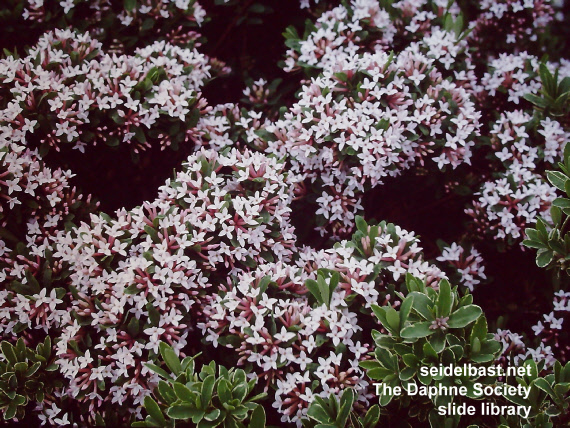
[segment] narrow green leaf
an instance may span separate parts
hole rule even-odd
[[[162,412],[157,402],[150,396],[146,396],[144,400],[144,406],[148,413],[157,423],[162,425],[166,425],[166,421]]]

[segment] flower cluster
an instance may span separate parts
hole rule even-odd
[[[449,2],[444,0],[421,0],[417,1],[405,0],[394,2],[379,2],[371,0],[354,0],[347,4],[343,4],[323,13],[310,28],[305,37],[301,38],[292,30],[289,34],[290,38],[285,70],[290,71],[299,68],[310,68],[325,69],[335,65],[341,60],[351,58],[357,53],[369,51],[388,51],[392,49],[400,52],[412,42],[420,40],[425,35],[429,35],[444,23],[442,19],[447,12],[456,17],[460,10],[454,1],[448,10]]]
[[[488,236],[509,246],[520,242],[527,224],[533,224],[538,216],[550,219],[549,209],[553,200],[557,197],[555,188],[545,182],[542,176],[518,165],[513,165],[508,171],[495,180],[485,182],[476,194],[477,199],[473,201],[473,206],[464,211],[473,218],[473,234],[481,236]]]
[[[525,52],[515,53],[517,54],[502,53],[496,58],[489,61],[486,72],[485,72],[475,90],[478,101],[493,110],[502,111],[513,105],[519,106],[526,103],[523,99],[524,94],[535,94],[541,89],[541,83],[538,74],[539,61],[536,57]]]
[[[536,172],[544,169],[545,165],[550,165],[560,158],[570,134],[559,122],[548,117],[541,120],[535,128],[532,123],[532,117],[523,110],[502,113],[490,131],[491,160],[499,171],[494,179],[483,183],[472,206],[465,211],[474,218],[475,234],[486,234],[509,245],[520,241],[526,226],[535,222],[538,215],[550,219],[549,209],[552,202],[556,197],[556,189],[546,182],[542,175]]]
[[[543,314],[543,318],[532,328],[537,337],[540,337],[541,343],[540,345],[541,349],[549,349],[549,360],[551,361],[555,358],[559,359],[563,361],[567,361],[570,350],[570,345],[568,342],[568,336],[564,330],[563,325],[570,312],[570,292],[560,291],[554,293],[553,310],[548,314]]]
[[[482,280],[486,280],[487,278],[484,272],[485,268],[483,264],[483,259],[478,251],[474,248],[465,248],[454,242],[450,245],[443,248],[442,254],[436,260],[452,267],[459,276],[457,283],[460,283],[472,291],[476,285],[480,284]]]
[[[110,412],[113,404],[129,402],[133,412],[156,380],[142,363],[156,357],[159,340],[165,340],[178,350],[185,346],[189,329],[203,313],[200,304],[208,289],[211,294],[227,275],[270,261],[290,261],[295,237],[289,224],[289,195],[280,163],[264,155],[234,150],[224,155],[211,151],[204,151],[190,157],[184,170],[160,188],[157,200],[130,211],[118,211],[114,220],[103,214],[91,216],[90,224],[85,223],[54,238],[53,258],[68,271],[64,288],[43,289],[35,294],[21,294],[4,300],[5,333],[10,333],[17,323],[61,332],[56,348],[60,370],[70,383],[64,393],[88,407],[86,423],[93,423],[96,409],[100,417]],[[14,268],[7,273],[25,283],[27,279],[37,285],[33,270],[20,265],[17,273]],[[34,251],[47,250],[33,246]]]
[[[519,365],[526,360],[527,348],[522,336],[509,330],[498,329],[494,334],[495,339],[502,343],[502,347],[501,354],[497,361],[505,367],[515,365]]]

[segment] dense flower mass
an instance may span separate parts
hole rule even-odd
[[[106,144],[110,146],[127,144],[135,154],[155,144],[165,148],[187,142],[183,129],[195,123],[205,103],[200,98],[199,89],[210,75],[206,57],[195,50],[179,48],[161,41],[139,50],[135,56],[101,54],[101,44],[88,35],[56,30],[43,36],[25,58],[8,57],[0,62],[0,78],[2,82],[2,109],[0,119],[3,135],[13,143],[28,144],[32,141],[46,153],[51,147],[58,151],[67,144],[84,153],[86,145]]]
[[[203,331],[207,342],[236,349],[239,356],[238,365],[250,364],[257,376],[265,380],[266,387],[276,386],[274,407],[282,414],[281,422],[299,422],[316,396],[327,398],[331,393],[340,394],[344,388],[355,388],[360,400],[367,404],[374,388],[363,377],[363,372],[358,363],[366,358],[371,348],[363,339],[361,324],[372,315],[370,306],[390,301],[400,302],[389,292],[394,283],[401,284],[406,274],[411,274],[432,284],[445,276],[438,268],[424,261],[415,235],[391,224],[382,224],[369,235],[363,235],[361,243],[343,241],[330,250],[317,252],[311,248],[302,249],[295,264],[283,264],[261,265],[254,271],[238,275],[206,305],[204,311],[208,321],[199,325]],[[314,302],[314,296],[306,284],[311,281],[315,283],[320,282],[333,289],[327,300]],[[332,276],[324,274],[328,271],[336,272]]]
[[[570,255],[570,61],[556,45],[567,46],[559,2],[543,0],[460,1],[436,0],[302,0],[293,6],[267,2],[168,0],[83,1],[10,0],[0,14],[0,36],[6,48],[0,62],[0,409],[5,420],[20,424],[66,426],[166,426],[177,421],[198,426],[366,426],[404,424],[433,427],[462,425],[567,426],[570,339],[563,329],[570,307],[566,266]],[[445,397],[396,397],[376,392],[376,380],[395,386],[417,379],[424,386],[446,382],[421,374],[420,367],[465,362],[479,367],[525,365],[533,372],[526,377],[483,380],[500,386],[517,382],[535,389],[524,402],[534,413],[507,420],[446,417],[435,409]],[[108,183],[121,175],[129,192],[173,159],[156,192],[115,210],[105,206]],[[286,20],[280,70],[257,52]],[[115,158],[96,189],[80,172]],[[552,276],[527,262],[536,248],[536,265],[554,270]],[[497,395],[497,403],[507,403],[511,396]]]
[[[354,0],[347,4],[342,4],[324,13],[316,20],[307,36],[298,41],[294,39],[287,54],[286,70],[292,70],[297,67],[306,67],[322,69],[329,68],[341,60],[351,58],[357,53],[370,50],[379,51],[400,50],[408,46],[411,42],[420,40],[424,36],[430,36],[435,29],[437,35],[438,25],[442,25],[442,18],[447,13],[457,16],[460,10],[454,1],[448,9],[449,2],[442,0],[431,0],[387,2],[384,6],[380,2],[369,0]]]
[[[358,56],[350,60],[341,60],[303,87],[299,100],[283,118],[266,128],[275,135],[276,140],[269,142],[268,151],[289,156],[291,160],[291,171],[310,181],[321,195],[317,201],[319,208],[316,213],[323,217],[322,234],[329,225],[335,235],[341,236],[351,232],[355,214],[360,208],[361,193],[382,183],[385,177],[398,175],[413,165],[435,161],[439,169],[449,165],[454,168],[463,163],[470,163],[471,149],[480,126],[478,113],[466,90],[447,80],[432,66],[434,61],[411,48],[395,57],[382,52]]]
[[[99,40],[119,51],[131,50],[135,47],[144,47],[147,43],[150,35],[154,40],[165,40],[176,45],[187,46],[199,44],[199,30],[206,19],[206,11],[196,0],[155,0],[127,1],[115,4],[108,0],[60,0],[56,1],[42,0],[9,0],[12,10],[7,6],[3,17],[4,23],[1,33],[5,38],[23,31],[38,30],[42,32],[57,28],[75,28],[81,31],[88,31]]]
[[[553,19],[553,10],[548,0],[484,0],[479,3],[480,13],[477,19],[473,24],[470,38],[481,47],[485,46],[487,52],[500,52],[508,49],[509,45],[526,47],[536,42]],[[493,39],[492,46],[486,45]]]

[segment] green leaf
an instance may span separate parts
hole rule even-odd
[[[537,252],[536,261],[537,266],[542,268],[545,267],[552,261],[553,257],[553,251],[552,251],[548,249],[541,249]]]
[[[390,329],[393,333],[398,334],[400,330],[400,318],[398,313],[395,309],[391,307],[387,307],[386,310],[386,318],[389,325]]]
[[[251,420],[248,428],[265,428],[266,424],[266,417],[264,409],[261,405],[257,405],[253,412],[252,411]]]
[[[201,395],[203,407],[206,408],[208,407],[211,400],[214,387],[216,379],[214,375],[208,375],[204,380],[202,386]]]
[[[377,426],[380,416],[380,410],[379,405],[375,404],[368,410],[364,418],[363,423],[363,428],[374,428]]]
[[[554,207],[565,208],[570,208],[570,199],[566,198],[556,198],[552,203],[552,204]]]
[[[352,409],[355,398],[354,392],[351,388],[347,388],[343,393],[340,400],[340,408],[337,416],[336,421],[337,426],[345,426],[349,416]]]
[[[312,419],[322,424],[326,424],[332,422],[332,418],[328,413],[321,405],[314,403],[309,408],[307,412],[307,416]]]
[[[413,296],[407,296],[402,303],[400,308],[399,315],[399,327],[403,327],[408,319],[408,317],[411,311],[413,304]]]
[[[187,420],[191,418],[194,423],[198,423],[204,416],[205,412],[197,409],[192,406],[188,405],[176,405],[171,407],[167,410],[167,414],[171,419]]]
[[[210,412],[205,414],[201,422],[198,426],[199,428],[204,427],[213,427],[217,425],[217,423],[208,423],[218,419],[221,413],[220,409],[215,409]]]
[[[321,296],[322,302],[328,306],[330,302],[330,289],[326,282],[325,278],[323,276],[319,275],[318,274],[317,282],[319,291]]]
[[[169,405],[173,403],[177,400],[177,397],[172,387],[166,382],[162,380],[160,380],[157,387],[158,391],[158,392],[164,401]]]
[[[551,386],[546,379],[542,378],[538,378],[533,381],[532,385],[533,385],[550,395],[550,396],[554,398],[555,397],[555,393]]]
[[[151,363],[145,363],[146,367],[147,367],[152,371],[164,378],[168,379],[171,377],[170,376],[166,371],[159,367]]]
[[[548,102],[543,98],[533,94],[529,93],[525,94],[524,94],[523,98],[528,101],[537,106],[541,109],[546,109],[544,108],[548,107]]]
[[[228,381],[225,379],[220,379],[218,382],[217,389],[217,393],[219,398],[222,403],[225,403],[231,400],[232,398]]]
[[[148,413],[157,423],[162,425],[166,425],[166,420],[157,402],[150,396],[146,396],[144,400],[144,406]]]
[[[2,341],[0,344],[0,350],[1,348],[3,354],[6,358],[12,365],[17,363],[19,361],[18,360],[14,351],[14,349],[13,345],[6,341]]]
[[[470,339],[472,340],[477,337],[480,341],[484,341],[486,339],[487,331],[488,331],[486,319],[485,317],[480,317],[474,325],[471,332]]]
[[[357,229],[366,235],[368,234],[368,225],[362,216],[357,215],[355,218],[355,222]]]
[[[428,321],[418,322],[404,328],[400,332],[400,336],[405,339],[415,339],[429,336],[436,331],[430,328],[432,323]]]
[[[307,279],[305,282],[305,286],[314,297],[320,306],[323,302],[322,298],[317,281],[311,279]]]
[[[433,314],[430,308],[432,307],[433,303],[428,296],[420,292],[413,291],[408,295],[413,296],[413,308],[424,318],[430,321],[435,319]]]
[[[557,171],[547,171],[547,175],[548,181],[557,188],[562,191],[565,191],[565,185],[567,179],[568,181],[568,177],[561,172]]]
[[[473,305],[468,305],[460,308],[452,314],[451,314],[447,323],[450,328],[462,328],[468,325],[479,318],[482,314],[482,310],[479,306]]]
[[[137,1],[135,0],[124,0],[124,9],[129,12],[130,12],[134,11],[137,5]]]
[[[189,403],[193,403],[195,398],[195,394],[186,386],[179,382],[173,382],[172,386],[176,395],[181,401]]]
[[[386,314],[386,310],[383,308],[377,305],[373,304],[371,307],[373,312],[376,316],[380,322],[385,328],[389,329],[390,327],[387,320]]]
[[[438,298],[437,305],[439,309],[439,317],[446,317],[450,315],[453,304],[453,296],[451,291],[451,287],[449,283],[446,279],[440,280],[439,289],[439,294]]]
[[[182,370],[181,364],[179,359],[174,350],[169,346],[165,343],[161,342],[159,346],[161,356],[171,371],[177,376],[179,375]]]

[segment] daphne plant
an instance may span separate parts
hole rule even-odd
[[[4,420],[10,420],[15,418],[21,420],[25,415],[27,406],[32,403],[40,404],[48,397],[53,398],[51,395],[55,388],[62,385],[56,370],[57,366],[52,355],[52,343],[50,337],[46,336],[44,342],[38,344],[35,350],[30,348],[25,345],[23,338],[18,339],[15,345],[3,340],[0,344],[2,359],[0,363],[0,410],[2,410]]]
[[[195,126],[201,113],[206,106],[198,91],[210,76],[207,58],[194,49],[185,49],[163,42],[158,42],[137,50],[135,55],[112,55],[103,51],[101,43],[88,33],[83,34],[69,30],[57,30],[44,34],[26,56],[19,58],[12,56],[0,60],[1,100],[0,128],[10,137],[8,141],[26,146],[40,147],[40,154],[43,158],[50,149],[61,151],[66,144],[84,153],[86,146],[102,144],[112,147],[129,144],[134,155],[154,145],[176,149],[187,140],[186,129]],[[30,82],[26,91],[21,90],[21,82]]]
[[[148,414],[144,421],[135,422],[132,426],[140,427],[159,426],[175,426],[177,422],[190,422],[199,428],[212,428],[216,427],[233,428],[264,428],[266,419],[264,409],[257,401],[262,400],[268,394],[262,393],[253,395],[256,384],[256,377],[248,381],[245,371],[233,368],[229,370],[222,366],[217,366],[214,361],[202,366],[200,372],[195,371],[195,357],[185,357],[181,362],[172,347],[161,342],[160,353],[168,371],[154,364],[147,364],[148,368],[156,373],[162,378],[155,389],[152,396],[145,397],[144,407]]]
[[[470,293],[460,298],[456,287],[452,288],[447,280],[440,281],[438,290],[434,287],[426,287],[425,283],[407,274],[406,285],[408,293],[397,310],[390,306],[381,307],[373,304],[372,309],[383,327],[383,331],[372,330],[372,334],[376,345],[371,360],[361,362],[360,366],[366,369],[368,377],[391,387],[379,393],[379,402],[381,406],[386,406],[395,400],[400,407],[410,408],[409,414],[424,420],[429,416],[431,423],[440,423],[441,419],[434,409],[438,406],[445,406],[455,399],[450,395],[434,395],[414,397],[406,394],[395,397],[394,388],[399,387],[406,391],[417,381],[426,386],[438,386],[461,385],[467,388],[467,398],[477,399],[473,389],[475,382],[489,383],[493,380],[478,375],[474,376],[465,373],[458,376],[432,376],[429,371],[419,369],[449,365],[460,366],[464,364],[487,367],[493,363],[501,349],[500,344],[487,329],[487,323],[480,307],[472,304],[472,297]]]

